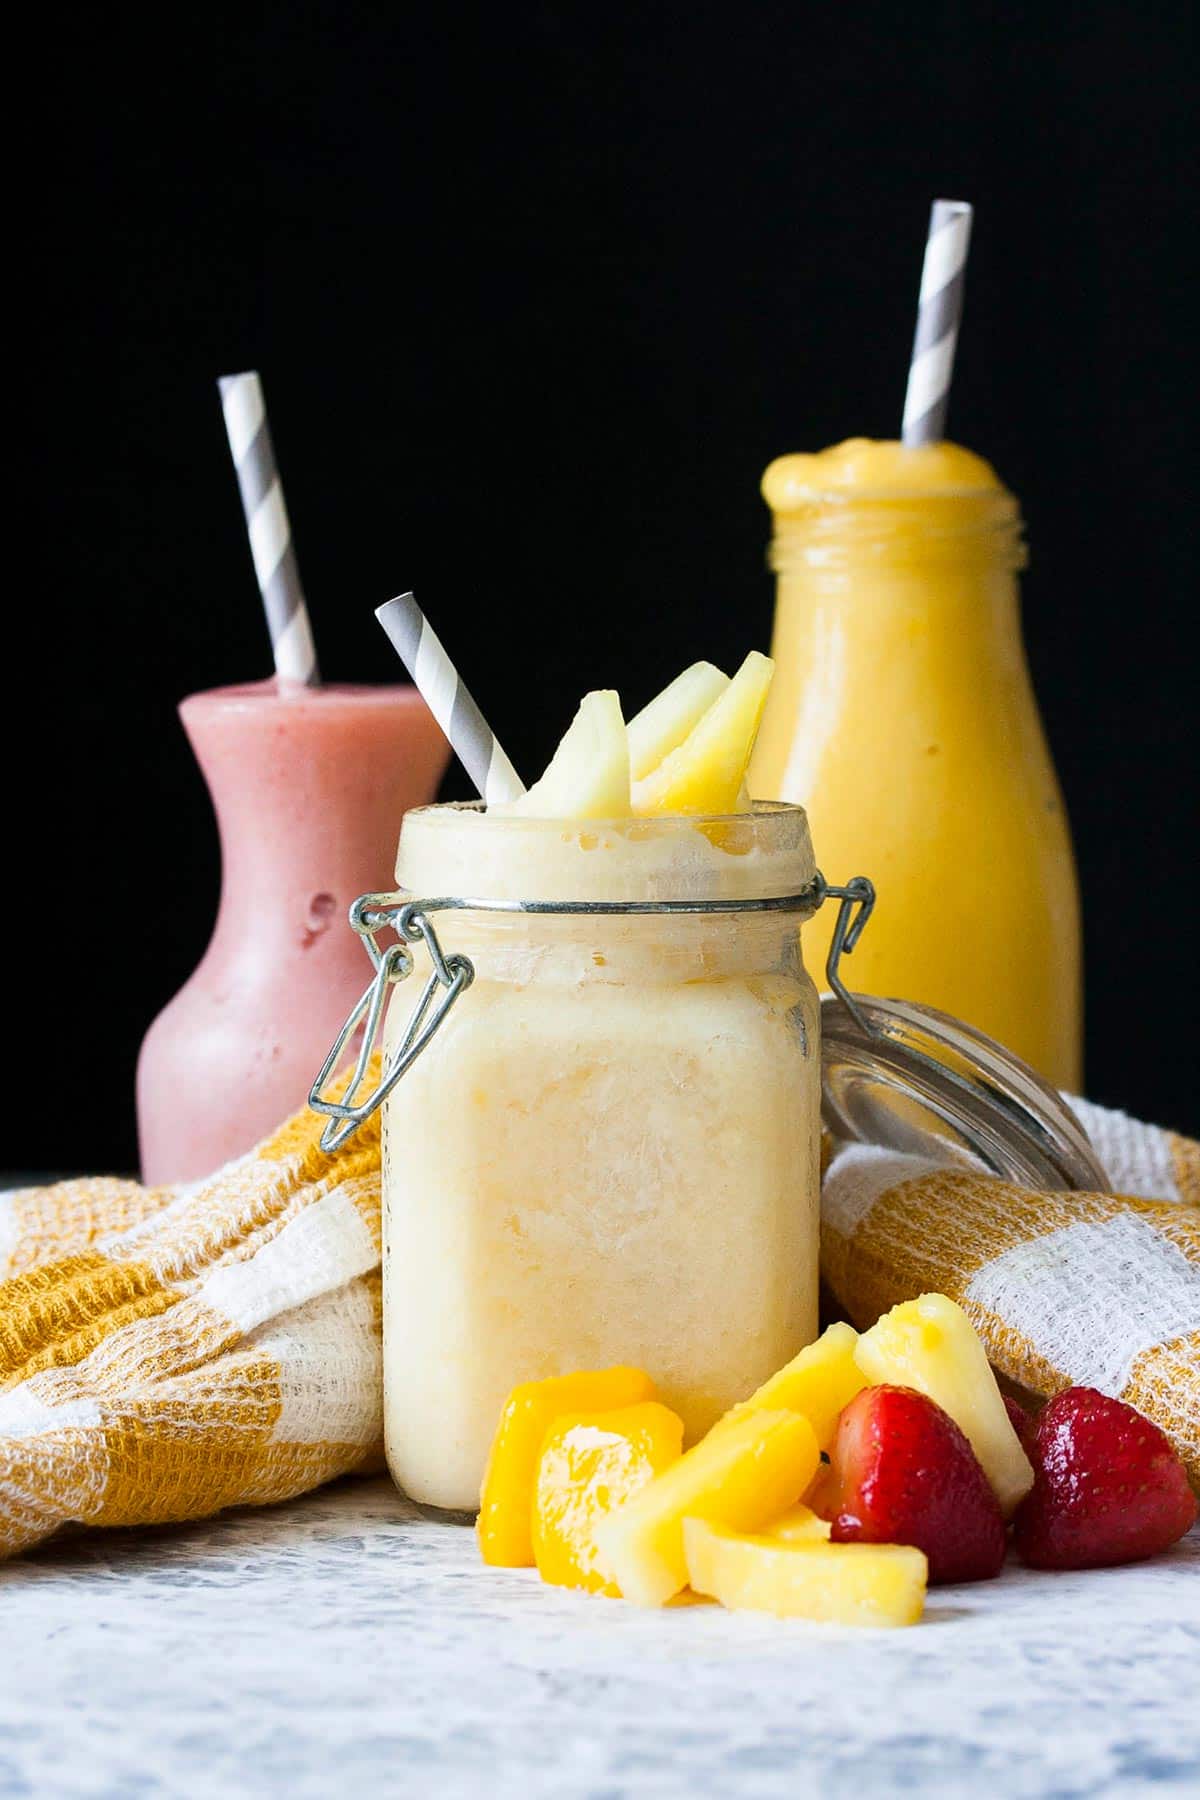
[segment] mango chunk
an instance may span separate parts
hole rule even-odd
[[[729,686],[729,678],[711,663],[697,662],[685,670],[628,723],[628,736],[631,779],[637,781],[647,776],[686,739],[701,718]]]
[[[594,1537],[597,1523],[645,1487],[655,1477],[680,1459],[684,1424],[678,1416],[656,1401],[617,1410],[559,1417],[548,1430],[538,1463],[532,1521],[533,1553],[544,1582],[620,1598],[620,1589]]]
[[[728,814],[736,811],[775,665],[768,657],[752,651],[727,687],[703,715],[685,739],[651,773],[633,784],[633,809],[636,814]]]
[[[803,1494],[819,1464],[819,1451],[810,1423],[799,1414],[755,1412],[713,1431],[596,1528],[596,1541],[625,1598],[643,1606],[661,1606],[688,1583],[682,1528],[686,1515],[717,1521],[745,1530],[755,1530],[780,1515]]]
[[[762,1530],[761,1535],[773,1541],[808,1543],[830,1540],[831,1522],[819,1516],[806,1504],[798,1503]]]
[[[927,1579],[927,1559],[919,1549],[894,1545],[790,1543],[764,1536],[744,1535],[702,1519],[687,1518],[683,1526],[686,1565],[692,1589],[716,1597],[726,1608],[857,1626],[891,1627],[915,1624],[922,1615]]]
[[[588,1371],[516,1385],[505,1401],[484,1474],[476,1531],[483,1559],[488,1565],[517,1567],[533,1565],[532,1510],[538,1461],[547,1431],[559,1415],[616,1409],[654,1399],[654,1383],[644,1371],[617,1365],[601,1371]]]
[[[943,1294],[929,1293],[895,1307],[859,1338],[854,1356],[869,1385],[893,1384],[917,1389],[943,1408],[965,1433],[996,1494],[1005,1517],[1009,1517],[1033,1484],[1033,1471],[1010,1420],[981,1341],[963,1310]]]
[[[534,817],[572,819],[629,817],[631,791],[627,732],[617,694],[611,690],[596,690],[586,695],[543,776],[518,799],[498,811]]]
[[[729,1420],[744,1416],[747,1412],[784,1410],[803,1413],[812,1425],[820,1450],[829,1450],[835,1438],[840,1412],[868,1382],[854,1358],[859,1334],[847,1323],[835,1323],[751,1395],[724,1416]]]

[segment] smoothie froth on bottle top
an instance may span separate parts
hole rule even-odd
[[[988,461],[961,446],[947,442],[907,447],[899,442],[853,438],[819,452],[783,455],[770,464],[763,478],[763,494],[775,513],[786,513],[794,507],[827,497],[834,498],[838,490],[849,490],[857,498],[936,494],[965,499],[980,493],[1008,493]]]

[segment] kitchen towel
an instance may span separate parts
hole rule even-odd
[[[943,1292],[963,1306],[983,1340],[994,1369],[1031,1395],[1043,1399],[1070,1385],[1088,1385],[1125,1400],[1159,1423],[1183,1457],[1194,1485],[1200,1488],[1200,1143],[1068,1096],[1109,1176],[1109,1192],[1033,1192],[963,1168],[952,1169],[877,1147],[845,1146],[830,1159],[822,1190],[821,1261],[823,1279],[852,1322],[864,1328],[894,1304],[930,1290]]]
[[[379,1120],[369,1121],[333,1159],[319,1149],[320,1119],[302,1111],[256,1151],[195,1188],[146,1190],[129,1181],[87,1178],[0,1196],[0,1556],[27,1548],[65,1524],[125,1526],[198,1518],[232,1505],[282,1501],[341,1474],[381,1466]],[[879,1150],[846,1149],[832,1161],[823,1195],[823,1274],[849,1315],[864,1326],[893,1302],[937,1288],[965,1305],[999,1371],[1040,1396],[1077,1381],[1123,1395],[1161,1423],[1200,1482],[1200,1146],[1092,1107],[1082,1117],[1119,1194],[1033,1194],[977,1175],[916,1164]]]
[[[0,1557],[29,1546],[65,1523],[124,1526],[198,1518],[232,1505],[283,1501],[345,1472],[382,1467],[379,1121],[375,1118],[332,1160],[319,1149],[322,1120],[307,1111],[297,1115],[253,1153],[196,1187],[146,1189],[119,1179],[81,1179],[0,1196]]]

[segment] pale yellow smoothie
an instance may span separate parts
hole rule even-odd
[[[468,954],[477,974],[440,1031],[386,1101],[384,1125],[385,1414],[388,1462],[396,1482],[418,1501],[452,1510],[473,1509],[502,1401],[515,1382],[621,1362],[645,1367],[693,1439],[817,1334],[819,1006],[799,953],[800,908],[715,914],[559,915],[442,911],[434,916],[444,950]],[[407,894],[563,901],[759,900],[801,893],[816,873],[803,810],[769,807],[743,817],[549,821],[440,806],[409,813],[403,827],[396,875]],[[414,980],[396,990],[387,1025],[393,1045],[412,1007]]]

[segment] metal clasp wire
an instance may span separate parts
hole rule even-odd
[[[377,973],[347,1018],[310,1090],[309,1107],[330,1117],[319,1141],[326,1152],[336,1151],[377,1108],[438,1031],[458,996],[470,985],[475,973],[471,960],[463,954],[444,954],[433,925],[415,901],[396,907],[388,895],[364,895],[354,903],[349,922],[363,939]],[[408,945],[424,942],[433,965],[415,1009],[377,1087],[364,1097],[360,1097],[380,1031],[388,990],[412,973],[414,963]],[[322,1091],[335,1071],[361,1022],[362,1042],[351,1078],[340,1101],[324,1098]],[[399,941],[381,950],[375,934],[389,927],[395,931]]]
[[[364,942],[377,972],[348,1017],[310,1090],[309,1106],[330,1118],[320,1137],[323,1150],[336,1151],[383,1101],[437,1032],[458,997],[476,975],[472,961],[460,952],[445,956],[429,914],[443,909],[572,914],[718,914],[805,909],[805,917],[830,897],[841,901],[825,967],[830,988],[865,1032],[871,1030],[839,976],[840,957],[853,952],[875,904],[875,890],[869,879],[855,876],[845,887],[830,886],[819,873],[803,893],[750,901],[568,902],[493,901],[443,897],[398,904],[396,894],[362,895],[350,909],[350,923]],[[363,1098],[362,1091],[380,1032],[388,989],[411,974],[414,962],[407,946],[423,941],[433,966],[415,1010],[376,1087]],[[361,1024],[363,1037],[353,1073],[341,1099],[329,1099],[322,1094]],[[399,941],[382,950],[375,934],[390,927]]]
[[[839,971],[840,960],[843,954],[851,954],[859,940],[874,908],[876,896],[873,883],[867,878],[858,876],[842,887],[824,884],[824,896],[841,900],[826,962],[826,978],[830,988],[858,1025],[869,1037],[874,1032],[841,979]]]

